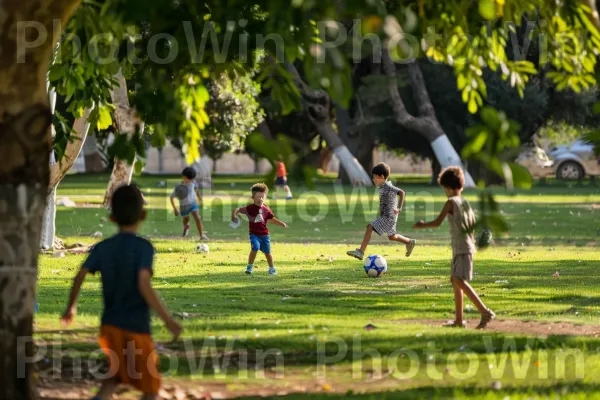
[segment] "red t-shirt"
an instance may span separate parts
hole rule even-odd
[[[287,175],[287,173],[286,168],[284,163],[280,162],[277,166],[277,177],[286,177]]]
[[[240,213],[247,215],[249,219],[249,228],[250,234],[261,236],[269,235],[269,231],[267,225],[268,220],[273,219],[274,215],[268,206],[264,205],[261,207],[251,204],[244,208],[240,209]]]

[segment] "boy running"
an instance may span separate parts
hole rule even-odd
[[[454,291],[456,314],[456,321],[451,321],[444,326],[466,328],[466,323],[463,319],[463,305],[465,293],[477,308],[481,315],[481,320],[476,329],[484,329],[496,316],[492,310],[488,309],[468,282],[472,280],[473,274],[473,256],[475,252],[475,243],[474,236],[475,216],[467,200],[462,197],[464,186],[464,173],[460,167],[449,167],[442,171],[437,181],[445,190],[448,200],[438,217],[432,222],[420,221],[414,225],[414,229],[435,228],[440,226],[446,216],[450,225],[451,241],[453,253],[451,279]]]
[[[270,219],[277,225],[288,228],[287,224],[277,219],[272,212],[269,207],[263,204],[268,194],[268,187],[263,183],[257,183],[252,188],[252,194],[253,204],[233,210],[232,221],[236,222],[238,219],[238,214],[243,214],[248,216],[251,248],[248,264],[245,273],[249,275],[253,273],[254,262],[259,250],[264,253],[268,263],[270,275],[276,275],[276,269],[274,266],[270,245],[270,236],[267,224]]]
[[[416,244],[416,240],[397,234],[396,229],[398,214],[402,208],[405,196],[405,192],[399,188],[395,187],[388,181],[391,171],[389,166],[384,163],[380,163],[373,168],[372,172],[374,184],[379,188],[380,200],[380,208],[379,217],[368,226],[362,243],[360,248],[346,253],[350,256],[362,260],[364,259],[364,254],[371,240],[373,231],[380,235],[387,235],[390,241],[394,241],[402,243],[406,245],[406,257],[409,257],[412,253]]]
[[[276,166],[277,166],[276,175],[276,183],[275,181],[276,188],[276,192],[274,197],[273,195],[273,200],[278,198],[280,188],[283,188],[286,193],[286,199],[289,200],[293,198],[291,190],[288,185],[287,180],[287,173],[285,164],[281,161],[277,161]]]
[[[170,201],[175,215],[177,216],[181,215],[184,227],[183,236],[184,238],[188,235],[190,228],[190,215],[192,215],[195,221],[200,236],[200,240],[209,241],[208,237],[204,234],[202,222],[199,214],[200,210],[199,204],[202,204],[202,197],[199,189],[194,181],[196,177],[196,173],[195,169],[191,167],[186,167],[182,173],[182,183],[176,186],[170,198]],[[174,200],[177,197],[179,201],[179,210],[176,208]]]
[[[93,400],[106,400],[111,399],[119,384],[129,384],[143,392],[142,400],[156,400],[162,382],[157,369],[157,358],[150,332],[150,309],[154,310],[164,322],[175,339],[181,334],[182,328],[172,317],[151,285],[154,251],[151,243],[136,234],[146,216],[140,191],[135,185],[125,185],[115,191],[111,200],[111,220],[119,226],[119,232],[114,236],[95,245],[74,280],[67,307],[61,319],[63,325],[70,325],[76,314],[76,305],[79,292],[87,274],[101,273],[104,306],[99,339],[100,346],[109,359],[111,376],[103,382],[101,390]]]

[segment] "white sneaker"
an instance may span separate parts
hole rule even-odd
[[[406,245],[406,257],[410,257],[416,245],[416,241],[415,239],[411,239],[410,243]]]

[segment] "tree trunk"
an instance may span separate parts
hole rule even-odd
[[[82,117],[75,120],[73,127],[74,135],[68,143],[63,156],[61,160],[54,161],[54,155],[51,153],[50,174],[50,179],[45,214],[43,221],[40,246],[41,249],[46,250],[52,249],[56,247],[55,227],[56,211],[56,190],[59,183],[75,163],[86,139],[90,124],[87,120],[92,109],[86,109]]]
[[[442,168],[453,166],[461,166],[465,175],[465,187],[475,187],[475,183],[469,172],[464,166],[461,159],[443,130],[438,120],[433,106],[428,94],[420,68],[416,60],[407,64],[410,85],[413,90],[413,96],[418,108],[419,116],[415,117],[407,111],[399,91],[395,64],[386,49],[382,54],[384,70],[389,79],[389,92],[391,99],[393,112],[397,123],[404,128],[420,134],[428,140],[437,159]]]
[[[196,170],[197,174],[196,181],[200,187],[205,188],[212,188],[212,176],[209,158],[206,154],[204,148],[200,145],[200,151],[201,157],[199,161],[195,161],[191,166]]]
[[[103,172],[105,169],[105,167],[100,154],[97,147],[97,143],[94,135],[90,133],[87,137],[84,143],[83,150],[84,154],[85,170],[86,173],[94,173]]]
[[[212,159],[213,163],[212,168],[212,174],[215,174],[217,171],[217,162],[218,160],[216,159]]]
[[[300,76],[295,66],[291,62],[286,62],[285,65],[287,70],[292,76],[296,85],[302,94],[309,117],[316,130],[332,150],[333,154],[339,159],[341,164],[350,177],[351,182],[355,185],[372,186],[372,182],[371,178],[362,166],[342,141],[333,127],[330,114],[330,99],[326,92],[322,90],[313,90],[309,88]]]
[[[371,133],[366,132],[364,126],[355,124],[353,119],[350,115],[350,111],[336,105],[336,120],[340,134],[341,139],[363,168],[367,171],[371,171],[373,167],[373,152],[377,138]],[[343,184],[353,184],[352,178],[342,166],[339,172],[339,177]]]
[[[114,123],[116,130],[116,134],[133,135],[138,128],[143,132],[143,124],[139,119],[134,109],[130,107],[127,90],[126,80],[120,70],[115,76],[119,83],[119,86],[112,89],[111,94],[111,98],[116,108],[114,114]],[[133,172],[133,167],[135,163],[135,157],[131,165],[125,160],[116,159],[113,168],[109,182],[106,190],[103,205],[109,208],[112,195],[118,187],[130,183]]]
[[[326,174],[329,172],[329,167],[333,154],[332,150],[329,147],[321,148],[319,162],[319,168],[324,172],[322,173]]]
[[[53,20],[64,21],[77,4],[76,0],[29,0],[25,1],[7,1],[0,3],[0,15],[5,17],[0,39],[2,54],[0,58],[0,144],[0,270],[0,399],[11,399],[27,400],[36,398],[34,370],[32,361],[34,350],[32,331],[40,233],[49,179],[50,130],[51,118],[46,89],[46,75],[54,44],[53,40],[46,40],[36,47],[23,48],[21,35],[16,32],[17,21],[36,21],[48,32],[53,32]],[[22,51],[25,59],[19,62],[19,55]]]

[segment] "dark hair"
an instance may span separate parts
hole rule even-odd
[[[465,184],[465,179],[463,171],[460,167],[456,166],[452,166],[442,170],[438,178],[438,182],[441,186],[445,188],[456,189],[462,189]]]
[[[386,179],[390,176],[391,170],[389,166],[385,163],[381,163],[377,165],[372,169],[372,175],[384,176]]]
[[[196,178],[197,174],[196,170],[194,168],[190,167],[186,167],[182,172],[182,176],[183,176],[188,179],[193,180]]]
[[[253,185],[251,190],[254,196],[255,193],[264,193],[268,192],[268,187],[266,184],[262,183],[256,183],[258,184]]]
[[[111,213],[116,223],[120,226],[125,226],[137,224],[142,218],[143,214],[143,199],[139,188],[134,184],[130,184],[119,187],[113,194],[111,201]]]

